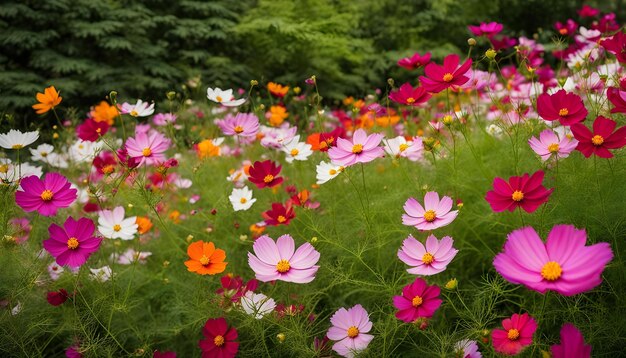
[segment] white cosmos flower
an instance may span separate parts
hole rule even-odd
[[[65,154],[59,154],[55,152],[53,152],[48,154],[45,161],[51,166],[57,168],[68,168],[68,162]]]
[[[173,182],[173,183],[177,188],[184,189],[188,188],[192,186],[192,181],[189,179],[184,178],[180,177],[177,177]]]
[[[104,237],[113,239],[132,240],[138,229],[135,216],[127,218],[124,218],[125,212],[124,207],[119,206],[111,210],[103,210],[99,213],[98,224],[98,230]]]
[[[52,262],[48,267],[47,269],[51,279],[54,281],[56,281],[64,271],[63,267],[58,265],[56,262]]]
[[[35,175],[40,178],[43,173],[42,167],[34,166],[26,162],[22,163],[18,166],[13,164],[7,159],[0,159],[0,181],[7,184],[16,182],[20,179],[29,176]]]
[[[39,137],[39,131],[27,132],[23,133],[19,130],[11,129],[8,133],[0,134],[0,147],[8,149],[20,149],[29,145],[35,142]]]
[[[230,107],[235,107],[239,106],[247,100],[243,98],[241,99],[235,99],[233,95],[233,89],[223,90],[219,88],[211,89],[213,88],[207,88],[207,98],[212,101],[218,103],[222,104],[223,106]]]
[[[398,158],[403,157],[407,158],[412,161],[416,161],[421,159],[423,151],[423,146],[422,139],[418,137],[414,137],[412,141],[408,141],[402,136],[398,136],[391,139],[384,140],[384,149],[390,156]]]
[[[114,253],[110,255],[110,260],[122,265],[127,265],[131,264],[136,261],[141,264],[145,264],[148,257],[152,255],[152,252],[146,252],[136,251],[130,247],[126,251],[119,255]]]
[[[234,188],[229,198],[230,201],[233,207],[234,211],[248,210],[256,201],[256,199],[252,197],[254,193],[246,185],[242,188]]]
[[[253,316],[257,319],[261,319],[265,315],[272,312],[275,309],[276,305],[274,300],[261,293],[256,294],[252,291],[248,291],[241,299],[241,304],[244,311],[248,314]]]
[[[282,149],[286,154],[286,161],[291,163],[295,160],[306,161],[307,159],[313,152],[310,144],[303,142],[299,142],[300,136],[298,135],[291,140],[282,147]]]
[[[122,114],[128,114],[134,117],[143,117],[148,116],[154,113],[154,103],[151,104],[147,102],[144,102],[140,99],[138,99],[136,104],[131,104],[126,102],[122,104],[121,109]]]
[[[90,277],[95,280],[100,282],[104,282],[108,281],[111,277],[112,276],[112,272],[111,268],[107,265],[100,268],[92,269],[90,269],[91,272]]]
[[[92,142],[79,140],[73,144],[68,151],[70,159],[75,162],[92,162],[94,158],[101,149],[103,144],[102,142]]]
[[[316,176],[317,180],[317,184],[320,185],[325,183],[339,175],[344,169],[344,167],[323,161],[318,164],[316,168],[317,174]]]
[[[49,154],[50,154],[54,151],[54,147],[49,144],[46,143],[38,145],[36,149],[29,149],[31,153],[31,159],[36,161],[40,161],[47,162],[47,158]]]

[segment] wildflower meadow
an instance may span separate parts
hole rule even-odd
[[[554,24],[549,37],[519,35],[497,20],[464,25],[468,41],[462,52],[423,49],[392,60],[407,82],[389,78],[384,87],[363,89],[365,95],[329,100],[323,90],[324,77],[313,72],[294,82],[259,78],[227,86],[208,83],[194,91],[171,89],[158,98],[132,98],[112,87],[90,106],[73,108],[62,81],[43,81],[31,95],[30,121],[20,121],[5,111],[0,126],[0,350],[2,357],[497,357],[509,356],[570,358],[626,356],[626,149],[626,35],[614,14],[585,5]]]

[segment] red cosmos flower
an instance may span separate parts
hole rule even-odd
[[[503,30],[503,24],[495,22],[486,23],[482,22],[479,26],[473,26],[471,25],[467,28],[472,32],[474,36],[485,36],[490,38],[495,35],[499,33]]]
[[[527,172],[522,177],[516,176],[510,177],[508,182],[498,177],[495,178],[493,184],[494,189],[487,193],[485,198],[489,203],[494,212],[501,212],[506,210],[513,211],[519,206],[528,213],[534,212],[540,206],[546,202],[554,189],[546,189],[542,184],[544,173],[543,171],[537,171],[531,177]]]
[[[161,352],[157,350],[153,352],[153,358],[176,358],[177,356],[175,352],[171,351],[169,351]]]
[[[620,31],[611,37],[600,41],[600,45],[606,49],[609,52],[614,54],[619,62],[622,63],[626,62],[626,34]]]
[[[581,98],[577,94],[569,93],[562,89],[552,95],[545,93],[541,94],[537,99],[537,112],[544,120],[551,121],[558,120],[562,125],[567,126],[584,121],[588,113]]]
[[[431,57],[431,53],[427,51],[423,56],[416,52],[413,56],[398,60],[397,64],[402,67],[409,70],[414,70],[424,66],[430,62]]]
[[[222,287],[217,290],[216,289],[216,293],[230,299],[233,302],[238,302],[245,293],[249,291],[255,291],[258,286],[258,282],[255,278],[250,280],[244,285],[242,278],[238,276],[233,276],[229,274],[222,277],[221,282]]]
[[[272,209],[262,213],[262,216],[265,220],[266,225],[273,226],[284,225],[288,225],[291,219],[295,218],[295,214],[293,210],[292,205],[289,200],[284,206],[280,203],[272,203]]]
[[[69,296],[68,292],[64,289],[60,289],[59,291],[52,291],[47,293],[47,302],[54,306],[58,306],[64,303],[69,297]]]
[[[575,35],[578,27],[577,23],[573,20],[572,19],[568,19],[566,23],[564,24],[560,22],[556,22],[554,26],[555,28],[559,33],[560,34],[564,36],[571,36]]]
[[[508,37],[509,36],[503,36],[499,39],[493,38],[490,39],[494,50],[498,51],[512,47],[516,45],[517,43],[517,39]]]
[[[223,318],[219,318],[215,319],[208,319],[202,330],[205,339],[199,341],[199,346],[202,350],[202,358],[211,358],[215,357],[224,358],[230,358],[235,357],[238,351],[239,343],[234,341],[239,337],[237,331],[234,327],[229,328],[225,319]]]
[[[102,136],[108,132],[109,125],[106,121],[98,122],[88,117],[81,125],[77,126],[76,131],[79,138],[85,141],[95,142]]]
[[[99,174],[107,175],[111,174],[115,172],[117,163],[117,159],[113,153],[109,151],[102,151],[99,155],[95,157],[92,163],[95,168]]]
[[[390,93],[389,98],[390,99],[397,103],[409,106],[416,106],[426,102],[433,96],[425,90],[424,87],[418,87],[414,88],[408,83],[404,83],[399,89]]]
[[[612,87],[607,88],[607,95],[609,100],[615,107],[611,109],[611,113],[626,113],[626,78],[620,81],[620,88]]]
[[[306,143],[310,144],[313,150],[318,150],[322,152],[326,152],[331,147],[336,146],[337,138],[345,138],[346,132],[343,127],[338,127],[330,132],[322,133],[313,133],[307,137]]]
[[[451,54],[446,57],[443,62],[443,67],[433,63],[428,64],[425,68],[425,76],[421,76],[420,80],[424,88],[429,92],[438,93],[452,86],[460,86],[466,83],[470,78],[464,75],[470,68],[472,64],[472,60],[470,59],[466,60],[460,67],[458,67],[460,60],[459,56],[455,54]]]
[[[593,17],[598,15],[600,11],[597,9],[585,4],[580,10],[577,10],[578,15],[582,18],[585,17]]]
[[[288,200],[292,205],[299,206],[310,209],[315,209],[320,206],[320,202],[312,202],[310,199],[310,193],[307,189],[300,192],[297,192],[292,196]]]
[[[587,158],[594,154],[599,157],[604,158],[611,158],[614,156],[608,149],[618,149],[626,146],[626,125],[615,130],[617,123],[610,119],[600,116],[595,119],[593,126],[593,133],[586,126],[581,123],[574,124],[570,127],[575,138],[578,142],[576,149],[582,153]]]
[[[256,161],[249,169],[249,181],[255,184],[260,189],[267,187],[273,187],[278,185],[283,182],[283,178],[277,176],[280,172],[282,167],[271,160],[267,160],[262,162]]]
[[[502,353],[508,355],[517,355],[527,346],[533,343],[532,342],[533,335],[537,328],[537,323],[527,312],[521,315],[517,314],[513,314],[511,318],[504,319],[502,322],[503,329],[494,329],[492,332],[492,343],[496,352]]]

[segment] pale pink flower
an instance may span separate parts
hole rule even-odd
[[[453,238],[446,236],[439,240],[433,235],[429,235],[424,246],[410,234],[403,242],[402,248],[398,250],[398,258],[402,261],[413,268],[406,269],[408,273],[419,275],[432,275],[443,272],[458,252],[453,246]]]
[[[375,133],[368,136],[364,129],[359,129],[354,132],[352,140],[341,138],[337,138],[337,146],[331,147],[328,151],[329,156],[333,163],[344,166],[349,166],[358,163],[367,163],[384,155],[384,149],[379,146],[384,136],[381,134]]]
[[[359,304],[349,309],[341,308],[336,311],[330,319],[332,325],[326,335],[330,340],[337,341],[332,347],[339,355],[351,358],[357,353],[365,350],[374,336],[367,333],[372,329],[372,323],[369,319],[367,311]]]
[[[319,266],[315,265],[318,261],[320,257],[320,253],[309,243],[305,243],[295,250],[295,243],[293,238],[289,235],[282,235],[275,241],[267,235],[263,235],[254,242],[253,249],[255,254],[248,253],[248,262],[250,266],[254,271],[258,280],[264,282],[279,280],[297,283],[306,283],[311,282],[314,278]]]
[[[540,133],[539,138],[534,137],[530,138],[528,142],[533,151],[539,155],[544,162],[549,159],[554,155],[559,159],[568,157],[571,152],[576,148],[578,141],[567,136],[561,136],[561,139],[554,131],[547,129]]]
[[[402,215],[403,224],[409,226],[413,226],[422,231],[431,230],[448,225],[456,218],[458,211],[452,211],[453,200],[449,197],[445,195],[440,201],[438,192],[426,192],[423,206],[414,198],[410,198],[406,201],[404,206],[405,214]]]
[[[162,134],[156,131],[153,131],[149,133],[137,133],[135,137],[128,138],[125,146],[128,154],[130,157],[139,161],[139,165],[152,165],[164,162],[166,159],[165,152],[170,148],[171,141]]]

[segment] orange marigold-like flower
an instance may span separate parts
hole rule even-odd
[[[216,146],[211,139],[205,139],[198,143],[196,149],[197,154],[200,159],[210,157],[219,156],[221,151],[219,146]]]
[[[55,107],[61,103],[62,99],[59,95],[59,93],[54,86],[50,86],[44,90],[44,93],[37,93],[36,98],[39,103],[33,105],[32,108],[35,109],[37,114],[43,114],[51,110]]]
[[[138,224],[138,231],[140,234],[144,234],[148,232],[153,226],[153,224],[149,218],[141,216],[137,216],[136,221],[137,226]]]
[[[289,86],[285,86],[272,82],[267,83],[267,87],[271,94],[277,97],[282,98],[287,94],[289,90]]]
[[[282,106],[278,105],[276,106],[272,106],[270,107],[270,111],[266,114],[266,118],[267,118],[270,124],[270,125],[275,127],[280,126],[289,115],[286,108]]]
[[[119,111],[116,107],[111,105],[105,101],[101,101],[99,104],[93,107],[90,114],[94,121],[99,122],[105,122],[110,125],[114,125],[114,119],[119,115]]]
[[[213,275],[224,272],[228,262],[224,262],[226,255],[225,251],[221,249],[216,249],[214,244],[212,242],[196,241],[188,246],[187,252],[190,258],[191,259],[184,262],[190,272],[195,272],[201,275]]]

